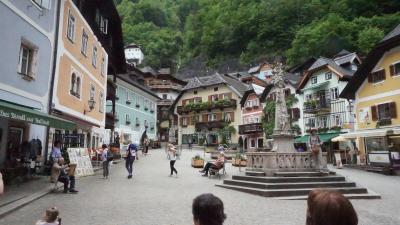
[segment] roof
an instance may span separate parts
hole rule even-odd
[[[376,65],[384,54],[391,49],[400,46],[400,25],[399,25],[392,31],[380,42],[370,51],[365,59],[350,81],[349,81],[344,89],[340,94],[340,98],[355,99],[355,94],[360,87],[367,78],[368,75]]]
[[[289,72],[294,74],[299,73],[301,76],[303,72],[303,71],[307,70],[317,59],[313,57],[312,57],[310,58],[309,58],[305,61],[296,65],[293,66],[287,70]]]
[[[256,73],[260,70],[261,66],[262,65],[258,65],[258,66],[253,67],[248,70],[248,73],[253,74],[251,73]]]
[[[326,67],[327,67],[334,71],[340,78],[341,79],[349,79],[354,75],[355,71],[346,69],[337,64],[335,60],[324,57],[319,57],[314,63],[307,71],[305,75],[302,79],[299,84],[298,89],[302,89],[305,85],[310,77],[313,73],[314,72]],[[345,57],[347,61],[347,56],[343,56],[343,60]],[[350,53],[351,56],[352,54],[352,58],[354,53]],[[340,57],[339,60],[341,59]]]
[[[241,99],[240,103],[242,107],[243,107],[249,95],[253,93],[259,96],[259,98],[262,94],[265,88],[256,84],[253,84],[249,85],[247,90],[244,93],[243,97]]]
[[[384,37],[380,42],[383,42],[392,38],[396,36],[399,36],[400,34],[400,24],[398,24],[395,28]]]
[[[352,63],[355,58],[358,58],[357,54],[354,51],[353,53],[349,53],[349,54],[337,57],[334,58],[334,60],[336,64],[341,65],[348,63]]]
[[[136,77],[134,74],[130,73],[125,73],[127,74],[117,74],[117,78],[118,78],[134,86],[139,89],[140,89],[145,92],[153,96],[159,100],[160,99],[161,99],[160,97],[145,85],[144,84],[140,84],[135,78]]]
[[[127,45],[126,44],[125,49],[130,48],[140,48],[140,46],[134,43],[132,43]]]
[[[145,66],[147,67],[140,68],[141,71],[146,74],[155,75],[157,74],[155,70],[151,67],[149,66]]]
[[[170,68],[162,68],[160,69],[159,69],[158,73],[161,74],[171,74],[171,72]]]
[[[351,52],[348,51],[344,49],[342,50],[333,57],[335,58],[347,55],[351,53]]]

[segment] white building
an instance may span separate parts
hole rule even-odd
[[[144,55],[139,45],[133,43],[126,46],[124,52],[125,50],[125,57],[128,64],[132,64],[136,67],[137,65],[141,64],[144,58]]]

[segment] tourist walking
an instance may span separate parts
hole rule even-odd
[[[144,154],[147,155],[148,153],[149,146],[150,144],[150,140],[147,138],[145,138],[144,141],[144,147],[145,149]]]
[[[103,173],[103,177],[104,179],[108,179],[109,173],[109,165],[110,161],[109,158],[110,158],[109,154],[110,154],[106,144],[103,144],[102,147],[102,161]]]
[[[194,223],[194,225],[222,225],[226,217],[224,210],[224,206],[222,200],[212,194],[203,194],[196,197],[193,201],[192,207],[192,211]]]
[[[131,179],[133,175],[133,164],[137,155],[137,147],[136,145],[131,143],[131,145],[130,143],[126,152],[126,160],[125,165],[128,172],[128,179]]]
[[[59,218],[59,212],[57,208],[56,207],[52,207],[52,208],[47,209],[42,220],[37,221],[36,225],[61,225],[61,218]]]
[[[314,190],[309,193],[307,203],[308,207],[307,211],[306,220],[306,225],[358,225],[358,219],[357,214],[352,205],[350,201],[340,193],[335,191],[321,190]]]
[[[312,159],[314,166],[317,171],[322,172],[322,164],[321,166],[322,160],[322,150],[321,148],[322,142],[317,134],[317,130],[316,129],[312,129],[311,132],[308,142],[308,146],[311,150],[312,154]]]
[[[178,173],[174,166],[177,158],[177,151],[175,147],[172,143],[169,143],[168,146],[168,158],[170,161],[170,176],[173,176],[174,171],[175,172],[177,177]]]
[[[192,142],[192,137],[189,137],[188,142],[188,149],[191,150],[192,150],[192,144],[193,140]]]

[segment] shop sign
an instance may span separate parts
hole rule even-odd
[[[3,117],[10,119],[18,120],[23,121],[30,123],[46,126],[48,126],[50,125],[50,121],[43,118],[39,118],[31,116],[32,115],[27,114],[12,112],[7,112],[1,109],[0,110],[0,116]]]

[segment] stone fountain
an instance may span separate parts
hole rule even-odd
[[[291,128],[290,117],[288,112],[284,93],[285,83],[283,76],[284,71],[282,63],[277,63],[273,69],[272,81],[275,87],[276,98],[275,121],[274,128],[272,136],[273,140],[273,146],[271,152],[250,152],[246,153],[247,159],[247,171],[260,171],[264,172],[268,175],[272,175],[274,172],[313,171],[313,166],[311,160],[311,152],[297,152],[294,147],[294,138],[295,136]],[[323,153],[323,160],[322,164],[325,169],[327,165],[326,160],[326,153]]]

